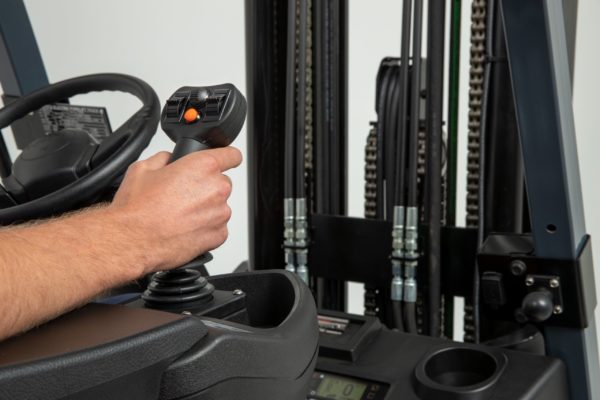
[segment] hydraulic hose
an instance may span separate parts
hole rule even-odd
[[[405,248],[406,248],[404,307],[404,314],[405,326],[408,332],[415,333],[417,329],[416,314],[417,275],[418,257],[418,234],[419,212],[417,193],[418,193],[418,151],[421,93],[420,81],[421,77],[421,53],[422,31],[423,5],[422,0],[415,0],[414,13],[413,42],[412,82],[411,91],[411,109],[409,133],[408,158],[408,184],[406,230]]]
[[[295,102],[296,60],[295,41],[296,43],[296,11],[295,0],[288,0],[287,52],[286,67],[285,127],[284,166],[284,198],[295,198],[294,194],[295,160],[296,156],[295,151]]]
[[[414,17],[413,42],[412,83],[411,90],[411,108],[409,134],[408,173],[408,193],[407,206],[414,207],[418,206],[417,191],[418,150],[418,139],[420,118],[421,88],[420,84],[421,78],[422,25],[423,11],[423,0],[415,0]]]
[[[296,128],[297,126],[296,139],[296,157],[295,161],[296,167],[295,197],[299,199],[306,197],[305,178],[305,156],[306,112],[306,51],[307,0],[299,0],[300,11],[299,14],[299,26],[297,31],[299,36],[297,40],[298,44],[298,52],[299,56],[297,61],[298,71],[297,81],[298,81],[297,111]]]
[[[398,109],[399,97],[399,91],[398,66],[391,66],[390,87],[386,104],[384,132],[385,166],[386,193],[385,200],[385,220],[391,220],[393,216],[393,182],[395,182],[395,176],[394,151],[397,138],[394,134],[396,132],[397,120],[396,113]]]
[[[296,159],[295,126],[295,93],[296,71],[296,7],[295,0],[288,0],[287,43],[286,76],[285,117],[284,167],[283,232],[284,240],[283,244],[286,270],[292,272],[296,272],[296,262],[293,248],[295,243],[295,197],[294,188]]]
[[[400,301],[392,301],[392,309],[393,315],[394,325],[397,330],[402,332],[406,331],[403,320],[402,302]]]
[[[415,334],[417,333],[416,312],[416,303],[404,303],[404,315],[405,319],[404,323],[406,332],[410,333]]]
[[[384,183],[383,162],[383,151],[385,144],[385,129],[386,107],[388,95],[390,91],[390,85],[391,77],[393,74],[393,66],[389,66],[384,70],[381,82],[381,90],[378,97],[378,108],[377,112],[378,116],[378,123],[376,131],[377,139],[376,182],[377,189],[376,218],[384,219],[384,192],[383,187]]]
[[[412,0],[404,0],[403,5],[402,28],[401,51],[400,73],[399,80],[399,100],[397,111],[397,117],[398,121],[396,126],[397,138],[396,142],[394,190],[394,206],[401,206],[405,204],[404,196],[405,194],[405,178],[406,156],[408,95],[409,76],[410,36],[412,5]]]
[[[428,332],[430,336],[437,337],[441,335],[441,276],[440,265],[441,249],[440,245],[441,237],[441,166],[443,101],[444,54],[445,16],[446,0],[431,0],[428,5],[428,53],[427,88],[428,92],[427,101],[427,188],[426,205],[425,209],[428,224],[427,237],[427,260],[429,287],[428,299]]]

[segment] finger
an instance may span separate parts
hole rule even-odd
[[[234,187],[233,186],[231,178],[227,175],[226,174],[222,174],[227,183],[230,188]]]
[[[146,167],[152,170],[156,170],[165,167],[168,163],[171,156],[171,153],[164,151],[155,154],[144,161]]]
[[[206,149],[205,154],[209,154],[213,156],[218,162],[220,171],[223,172],[236,167],[240,165],[242,161],[242,154],[238,149],[230,146],[226,147],[207,150]]]

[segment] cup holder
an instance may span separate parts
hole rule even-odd
[[[494,349],[480,349],[464,347],[446,347],[429,353],[417,366],[415,373],[417,394],[424,400],[430,400],[442,398],[452,400],[478,400],[487,398],[490,390],[501,374],[506,364],[506,355]]]

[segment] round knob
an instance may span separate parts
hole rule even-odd
[[[530,293],[523,299],[522,306],[523,313],[528,317],[528,319],[534,322],[542,322],[548,319],[553,314],[554,306],[551,293],[544,290],[539,290]]]

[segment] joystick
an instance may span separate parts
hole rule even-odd
[[[167,100],[161,115],[161,127],[176,144],[170,160],[172,162],[192,152],[227,146],[237,137],[244,123],[247,107],[245,98],[232,83],[205,87],[181,87]],[[148,308],[167,308],[188,307],[192,304],[202,304],[212,299],[214,288],[198,270],[213,257],[207,253],[174,270],[154,274],[142,298]]]

